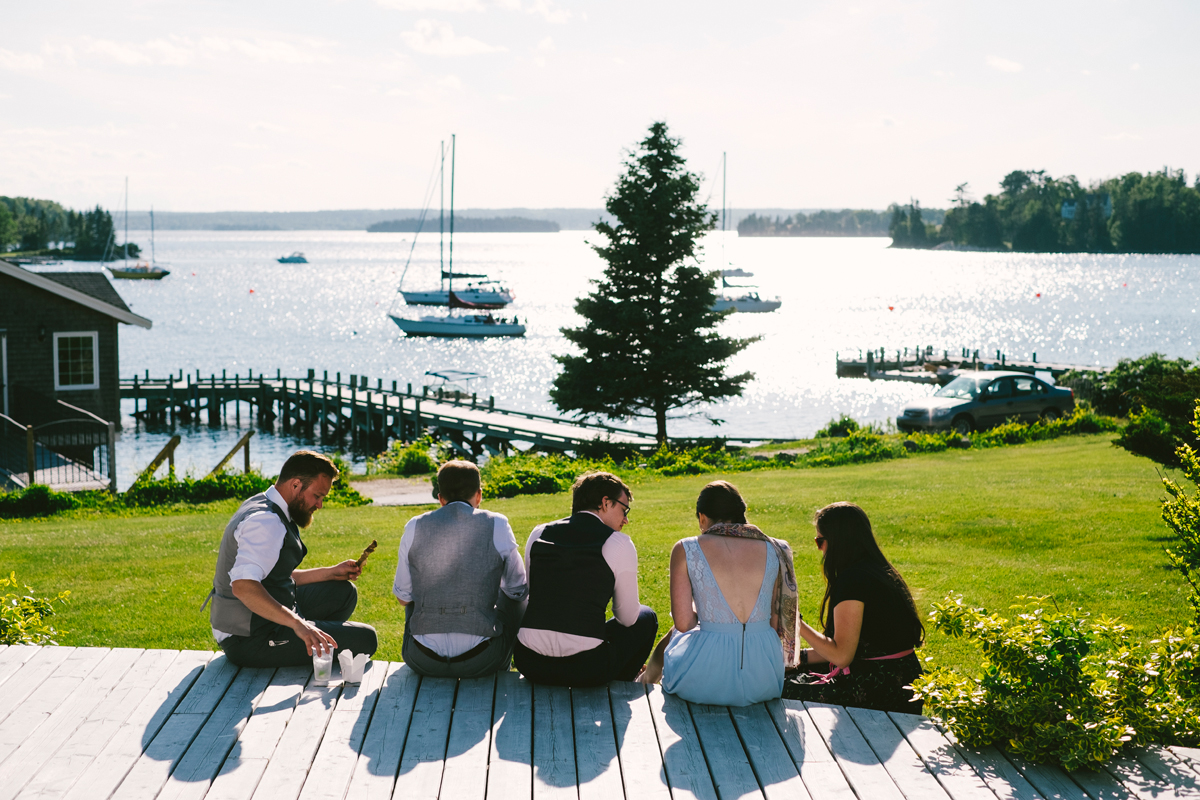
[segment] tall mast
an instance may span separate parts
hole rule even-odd
[[[125,239],[124,240],[124,257],[125,265],[127,268],[128,250],[128,177],[125,177],[125,184],[124,218]]]
[[[453,269],[453,244],[454,222],[454,193],[455,171],[456,135],[452,133],[451,162],[450,203],[450,221],[449,232],[450,236],[449,247],[449,266],[448,291],[452,291]]]
[[[444,169],[444,140],[440,142],[440,164],[439,171],[440,193],[439,201],[440,205],[439,216],[439,286],[444,285],[445,279],[444,246],[444,212],[445,208],[444,197],[445,192]]]
[[[154,218],[153,208],[151,205],[150,212],[151,234],[151,247],[152,251],[151,262],[151,266],[155,265],[156,259],[155,251]]]
[[[722,162],[722,212],[721,216],[722,232],[726,232],[726,183],[727,161],[727,153],[723,151]]]

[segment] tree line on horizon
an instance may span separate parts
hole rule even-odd
[[[889,236],[893,208],[883,211],[865,209],[821,210],[808,214],[800,212],[786,217],[750,214],[737,224],[738,236],[755,237],[781,236],[786,237],[882,237]],[[937,209],[921,209],[927,218],[936,224],[941,224],[944,212]]]
[[[970,200],[967,183],[957,186],[952,204],[939,224],[927,219],[927,211],[915,200],[906,205],[892,205],[888,229],[895,247],[924,249],[942,246],[955,246],[997,251],[1032,252],[1139,253],[1188,254],[1200,253],[1200,177],[1189,187],[1184,170],[1165,169],[1144,174],[1135,172],[1083,186],[1073,174],[1056,179],[1043,170],[1010,172],[1001,182],[999,194],[987,194],[982,202]]]
[[[109,260],[125,255],[125,245],[116,244],[114,226],[111,213],[97,205],[93,210],[79,211],[69,209],[54,201],[29,198],[0,196],[0,254],[12,251],[35,254],[47,252],[76,260]],[[128,243],[128,257],[138,257],[141,249],[135,244]]]

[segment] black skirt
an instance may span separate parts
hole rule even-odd
[[[914,652],[901,658],[881,661],[857,660],[851,664],[849,674],[840,674],[825,683],[819,683],[825,676],[808,672],[789,674],[785,679],[782,698],[913,714],[921,714],[923,702],[913,698],[911,683],[922,674],[920,660]]]

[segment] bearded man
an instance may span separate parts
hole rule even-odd
[[[321,507],[340,471],[327,457],[313,451],[298,451],[287,459],[274,486],[244,502],[226,526],[217,557],[211,600],[210,619],[214,636],[231,662],[242,667],[304,666],[316,650],[350,650],[354,653],[373,654],[379,645],[374,627],[348,621],[357,605],[357,590],[353,583],[362,572],[354,559],[330,567],[298,569],[307,552],[299,531],[311,523],[314,512]]]

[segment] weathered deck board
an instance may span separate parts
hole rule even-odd
[[[533,800],[553,800],[557,798],[578,798],[570,690],[562,687],[533,685]]]
[[[300,795],[301,800],[342,800],[351,781],[389,662],[369,662],[360,684],[345,684],[309,772],[319,778],[307,780]]]
[[[457,681],[445,678],[423,678],[412,711],[412,717],[393,795],[396,800],[436,800],[439,796]]]
[[[251,798],[292,716],[311,674],[311,669],[293,667],[277,670],[262,695],[254,714],[246,724],[205,796],[206,800],[247,800]]]
[[[876,755],[845,708],[815,703],[804,703],[805,707],[821,735],[858,797],[876,800],[901,800],[905,797]]]
[[[641,683],[615,682],[608,687],[614,727],[617,738],[617,748],[626,798],[641,800],[672,800],[662,754],[645,688]]]
[[[810,800],[810,796],[769,714],[763,705],[759,704],[743,708],[729,709],[737,731],[758,781],[767,800]]]
[[[665,692],[658,686],[649,686],[648,696],[673,800],[717,800],[717,795],[691,715],[686,702]]]
[[[529,800],[532,795],[532,739],[533,733],[532,698],[532,685],[528,680],[514,672],[501,672],[497,677],[491,732],[487,792],[487,800]]]
[[[373,800],[535,800],[561,797],[576,800],[916,800],[1091,800],[1200,798],[1200,750],[1156,747],[1130,749],[1099,770],[1068,773],[989,748],[967,749],[925,717],[779,700],[743,708],[691,705],[656,688],[625,682],[591,690],[535,686],[514,672],[476,680],[422,679],[404,664],[372,663],[361,686],[312,686],[309,667],[241,671],[220,655],[202,652],[0,647],[0,800],[53,797],[80,800],[195,798],[208,800],[369,798]]]
[[[420,678],[413,670],[401,663],[387,664],[382,685],[347,794],[347,800],[390,800],[406,742]]]
[[[440,797],[452,797],[464,800],[484,800],[487,787],[487,775],[492,723],[493,701],[495,693],[495,676],[460,681],[456,697],[447,746]]]

